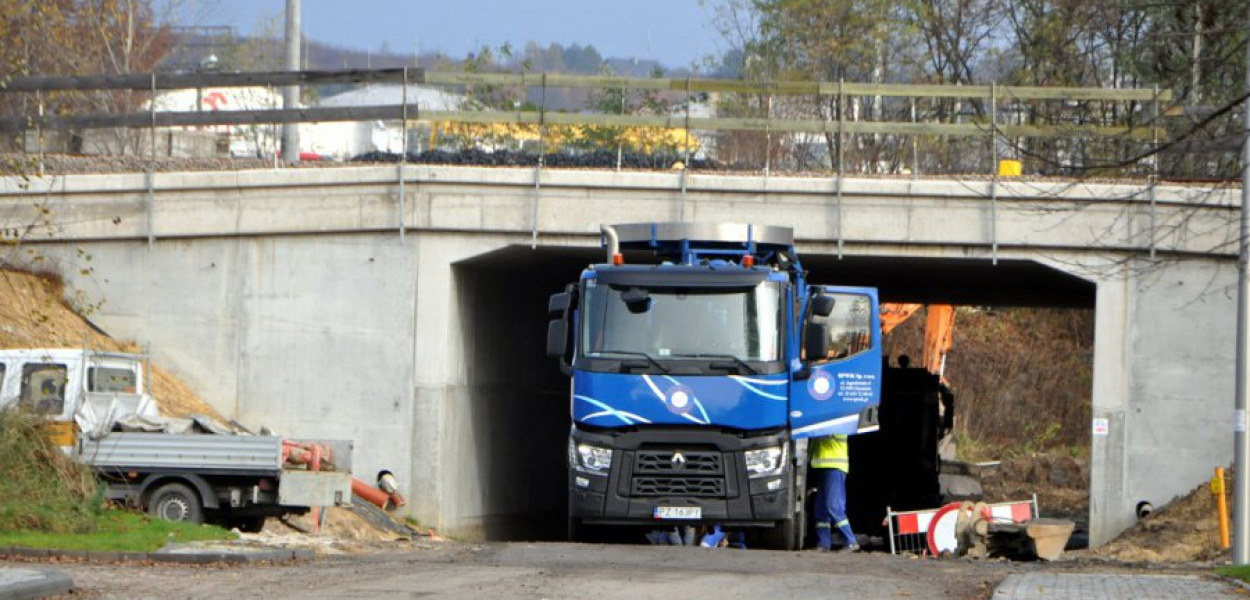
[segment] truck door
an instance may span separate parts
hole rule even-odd
[[[877,290],[872,288],[824,286],[808,299],[802,325],[799,367],[791,381],[789,419],[793,438],[798,439],[836,434],[853,434],[876,430],[876,410],[880,402],[882,360]],[[829,312],[820,315],[822,303]],[[808,356],[823,351],[823,356]],[[825,337],[822,344],[817,336]]]

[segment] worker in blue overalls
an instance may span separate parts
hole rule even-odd
[[[847,435],[833,435],[813,440],[810,449],[812,476],[818,486],[815,509],[816,530],[818,549],[828,551],[832,549],[833,543],[832,529],[836,527],[845,539],[846,544],[845,549],[854,552],[859,551],[860,547],[849,523],[846,513],[846,480],[849,470]]]

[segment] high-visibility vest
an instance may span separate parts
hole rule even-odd
[[[849,474],[849,465],[847,439],[847,435],[834,435],[813,440],[809,448],[811,458],[810,466],[814,468],[829,468],[838,469]]]

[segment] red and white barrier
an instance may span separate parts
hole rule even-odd
[[[973,510],[974,504],[955,502],[939,508],[914,511],[893,511],[887,508],[887,520],[892,555],[902,552],[933,556],[955,551],[958,544],[955,534],[955,526],[961,510]],[[1030,500],[978,505],[982,508],[981,517],[1001,522],[1022,523],[1038,516],[1036,495]]]

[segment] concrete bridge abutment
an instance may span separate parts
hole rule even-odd
[[[1091,542],[1101,544],[1132,524],[1138,500],[1160,506],[1208,478],[1211,468],[1231,461],[1235,258],[1226,245],[1236,235],[1235,191],[1160,186],[1152,197],[1139,185],[1001,183],[992,195],[987,182],[938,180],[845,180],[840,207],[831,179],[696,175],[661,173],[545,171],[536,189],[533,170],[409,166],[403,170],[407,197],[400,202],[394,166],[157,174],[150,198],[143,175],[77,175],[23,183],[0,180],[0,213],[10,225],[46,220],[25,242],[58,263],[71,287],[100,305],[91,318],[112,335],[148,344],[157,363],[178,375],[226,417],[296,436],[354,439],[357,475],[369,481],[383,467],[400,475],[414,515],[425,526],[476,537],[540,537],[563,519],[567,381],[542,353],[546,298],[599,256],[597,231],[599,223],[664,220],[737,221],[794,227],[804,262],[818,282],[878,286],[887,299],[973,304],[1095,307],[1096,319],[1092,416]],[[81,271],[81,251],[92,256],[90,271]]]

